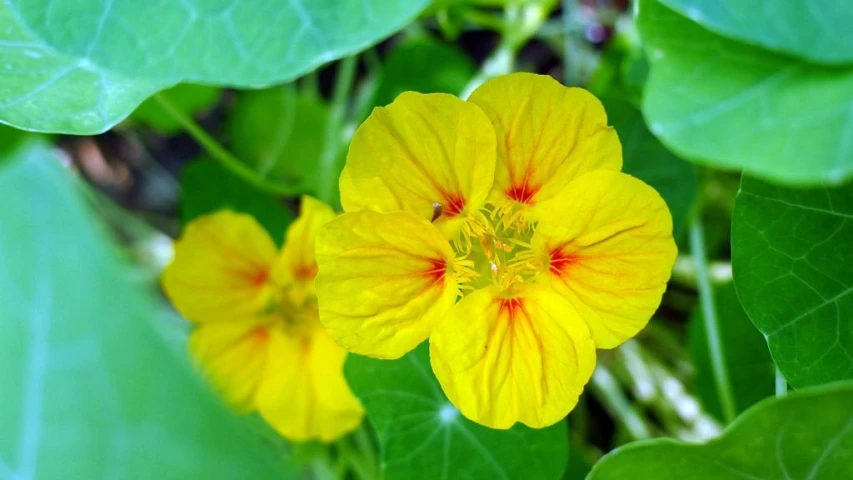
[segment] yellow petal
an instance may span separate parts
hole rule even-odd
[[[163,273],[162,284],[165,292],[175,307],[189,320],[198,323],[241,320],[257,315],[263,310],[270,296],[269,273],[277,254],[276,247],[265,230],[250,216],[227,211],[222,211],[193,220],[175,243],[173,260]]]
[[[543,216],[532,239],[533,249],[548,268],[547,277],[552,287],[572,303],[589,327],[597,348],[613,348],[638,333],[646,324],[660,303],[677,251],[672,235],[672,219],[666,204],[655,190],[636,178],[617,172],[598,171],[582,176],[568,186],[551,204],[551,210]]]
[[[567,301],[543,285],[532,285],[514,294],[512,298],[503,297],[493,288],[482,289],[462,299],[436,328],[430,339],[431,362],[434,371],[448,398],[468,419],[492,428],[507,429],[518,421],[534,428],[546,427],[560,420],[572,410],[591,375],[595,364],[595,348],[585,324]]]
[[[448,236],[456,235],[467,214],[482,208],[492,186],[495,164],[495,133],[488,120],[480,109],[451,95],[407,92],[402,94],[389,106],[375,109],[358,130],[353,138],[340,184],[343,208],[348,212],[369,208],[384,212],[405,210],[427,220],[435,218],[436,226]]]
[[[326,442],[330,442],[353,430],[361,423],[363,416],[362,406],[347,385],[342,371],[346,353],[333,342],[322,328],[316,328],[311,335],[303,336],[288,335],[276,329],[270,337],[270,349],[269,364],[257,394],[257,408],[265,420],[284,437],[296,441],[316,439]]]
[[[608,126],[605,112],[599,100],[585,90],[578,88],[567,88],[548,76],[525,73],[514,73],[489,80],[473,92],[469,100],[482,108],[495,127],[498,142],[495,187],[491,198],[498,204],[505,202],[527,209],[529,219],[537,219],[546,209],[540,204],[552,198],[567,184],[578,176],[590,171],[601,169],[619,171],[622,164],[621,145],[614,129]]]
[[[254,396],[265,368],[268,356],[269,328],[263,324],[241,323],[227,323],[203,324],[194,330],[190,337],[189,348],[195,361],[230,404],[242,411],[251,411],[254,407]]]
[[[314,242],[318,229],[336,216],[331,207],[311,197],[302,196],[300,215],[289,227],[286,233],[284,247],[276,265],[275,274],[276,283],[284,288],[290,293],[295,304],[301,304],[307,297],[314,295],[314,280],[317,273],[317,267]]]
[[[330,222],[319,232],[316,245],[319,270],[316,285],[320,308],[320,319],[334,339],[348,351],[380,358],[399,358],[428,337],[435,323],[454,303],[458,294],[458,284],[453,275],[454,255],[449,243],[436,228],[427,221],[407,212],[383,213],[366,210],[360,212],[343,214]]]

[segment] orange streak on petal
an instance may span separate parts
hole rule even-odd
[[[550,253],[550,261],[549,270],[554,274],[560,276],[564,275],[570,266],[578,261],[580,257],[578,255],[564,252],[560,247],[553,249]]]
[[[430,269],[424,272],[424,275],[431,279],[430,285],[437,284],[435,283],[441,282],[445,275],[447,268],[447,262],[443,259],[428,259],[431,265]]]

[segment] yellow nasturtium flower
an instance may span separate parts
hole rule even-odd
[[[333,341],[319,322],[314,280],[317,270],[314,248],[316,230],[335,217],[330,207],[304,196],[301,214],[287,230],[284,246],[280,253],[266,231],[250,216],[223,210],[200,218],[189,224],[176,244],[174,258],[163,274],[162,286],[175,307],[196,326],[189,340],[190,350],[197,362],[231,404],[243,412],[256,411],[283,436],[292,440],[318,439],[329,442],[356,428],[362,420],[363,408],[348,387],[342,373],[346,352]]]
[[[535,428],[552,425],[572,410],[595,365],[595,348],[614,348],[640,331],[660,303],[676,254],[670,213],[658,193],[640,180],[622,173],[622,148],[599,100],[582,89],[565,87],[547,76],[519,73],[492,79],[475,91],[467,102],[446,94],[402,93],[390,106],[376,109],[355,134],[340,182],[344,213],[321,229],[317,242],[319,273],[317,284],[321,320],[338,344],[355,353],[381,358],[398,358],[429,337],[432,368],[449,400],[468,418],[492,428],[508,428],[518,421]]]

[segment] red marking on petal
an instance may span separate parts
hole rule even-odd
[[[576,254],[566,253],[560,247],[553,249],[550,253],[550,261],[549,270],[554,274],[559,276],[564,274],[572,264],[574,264],[579,258]]]
[[[294,278],[302,280],[308,280],[312,279],[317,275],[318,271],[318,267],[316,263],[315,264],[298,266],[294,271]]]
[[[504,192],[508,197],[520,203],[530,205],[534,203],[533,198],[539,191],[540,187],[531,185],[529,181],[529,175],[525,175],[520,184],[513,184]]]
[[[451,218],[461,213],[465,206],[466,202],[464,197],[460,193],[452,194],[443,193],[442,214],[446,217]]]
[[[251,334],[253,339],[259,342],[266,342],[269,338],[270,334],[268,329],[265,327],[259,327],[254,329]]]
[[[429,259],[430,265],[430,269],[424,272],[424,275],[430,279],[431,279],[431,285],[441,281],[444,277],[445,273],[447,269],[447,262],[443,259]]]
[[[267,281],[269,277],[270,272],[268,268],[260,268],[260,267],[251,271],[235,272],[236,275],[238,275],[244,279],[247,283],[253,287],[260,287],[264,285]]]
[[[500,314],[508,317],[509,321],[513,321],[522,312],[524,312],[524,304],[522,298],[505,298],[500,300]]]

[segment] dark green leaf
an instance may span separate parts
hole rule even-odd
[[[703,444],[689,444],[667,439],[659,439],[635,442],[619,448],[604,457],[596,464],[587,480],[655,479],[660,480],[735,480],[792,479],[833,480],[853,478],[853,408],[850,400],[853,395],[853,384],[845,383],[792,393],[785,397],[765,400],[742,414],[720,437]]]
[[[731,0],[704,1],[700,0],[660,0],[666,5],[714,32],[775,51],[789,54],[819,63],[838,64],[853,62],[853,8],[848,0],[823,0],[819,2],[801,1]]]
[[[172,105],[182,112],[191,117],[213,106],[218,100],[220,93],[218,88],[209,86],[189,84],[180,84],[159,93],[166,97]],[[132,113],[131,118],[152,128],[163,134],[173,134],[181,130],[181,124],[158,103],[154,98],[145,101]]]
[[[413,91],[424,93],[447,93],[458,95],[465,87],[474,75],[476,70],[472,62],[465,53],[454,46],[427,39],[418,39],[401,45],[393,50],[384,61],[382,74],[375,99],[375,105],[383,106],[389,104],[402,92]]]
[[[345,372],[348,382],[365,407],[368,417],[378,433],[382,449],[385,480],[407,479],[523,479],[527,480],[560,478],[566,466],[568,447],[565,421],[539,431],[518,425],[509,430],[493,430],[468,421],[447,400],[432,373],[429,361],[428,345],[425,343],[399,360],[379,360],[350,355],[346,363]]]
[[[604,102],[609,122],[616,129],[623,147],[624,164],[623,171],[639,178],[655,188],[665,200],[673,216],[673,230],[676,235],[683,229],[686,218],[698,190],[696,171],[694,166],[681,160],[666,149],[648,130],[639,110],[626,101],[604,98]]]
[[[26,129],[81,134],[101,132],[118,122],[154,92],[181,82],[249,88],[289,81],[329,61],[359,52],[403,27],[428,5],[428,0],[393,2],[382,0],[298,0],[278,2],[263,0],[194,0],[167,2],[148,2],[137,0],[10,0],[0,4],[0,55],[3,71],[0,81],[0,121]]]
[[[765,338],[754,326],[742,308],[732,282],[715,288],[714,293],[721,340],[725,362],[732,389],[736,413],[742,412],[757,402],[774,394],[775,388],[775,366],[771,358]],[[698,395],[707,411],[721,421],[725,419],[719,399],[712,369],[704,317],[697,307],[690,319],[688,334],[688,343],[696,374],[696,386]]]
[[[240,159],[250,164],[261,176],[292,185],[295,191],[312,193],[316,190],[319,164],[324,148],[326,127],[330,119],[328,107],[318,99],[298,93],[290,88],[275,88],[266,90],[242,92],[228,121],[227,132],[232,149]]]
[[[805,387],[853,377],[853,267],[853,184],[831,189],[794,190],[771,185],[745,176],[734,208],[732,240],[732,259],[735,284],[744,307],[756,327],[766,335],[773,358],[788,382],[795,387]]]
[[[154,330],[160,311],[113,248],[48,146],[36,140],[24,143],[0,169],[0,290],[4,293],[0,308],[0,392],[0,479],[134,479],[145,478],[172,479],[224,479],[296,478],[282,467],[283,460],[253,435],[210,394],[182,357],[178,357]]]
[[[641,4],[638,25],[647,48],[651,68],[645,91],[643,110],[652,132],[683,158],[718,168],[737,169],[766,179],[797,184],[838,183],[853,175],[853,67],[829,67],[812,64],[717,35],[662,5],[656,0],[644,0]]]
[[[181,220],[184,225],[202,215],[225,209],[252,215],[270,234],[276,243],[280,245],[284,239],[284,232],[294,218],[293,214],[277,199],[259,191],[232,174],[215,161],[205,159],[195,161],[183,168],[180,179],[182,195],[181,200]]]

